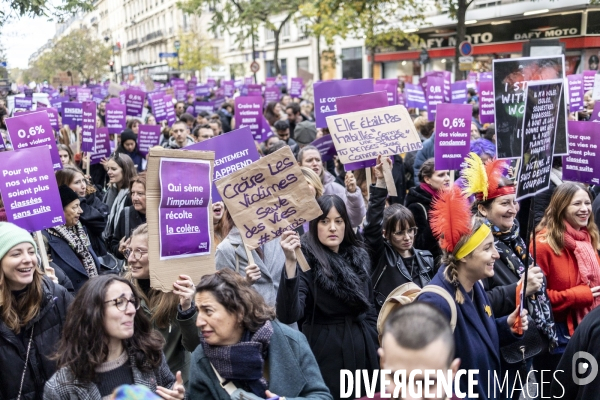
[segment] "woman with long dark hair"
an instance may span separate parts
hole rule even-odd
[[[135,384],[149,387],[152,391],[166,399],[184,399],[185,390],[179,371],[176,380],[169,369],[162,349],[164,341],[160,334],[154,330],[144,313],[137,312],[141,303],[138,292],[134,285],[125,279],[114,275],[104,275],[89,281],[78,294],[69,309],[56,357],[59,369],[46,384],[44,392],[44,399],[69,399],[73,398],[100,399],[107,397],[119,386],[125,384]]]
[[[373,303],[373,292],[369,275],[371,268],[369,257],[353,230],[343,200],[335,195],[325,195],[317,200],[323,214],[310,222],[309,230],[301,239],[295,231],[287,231],[282,236],[281,243],[286,259],[277,298],[277,316],[281,322],[291,324],[305,318],[301,330],[307,337],[324,379],[334,398],[340,398],[340,369],[373,371],[378,368],[376,323],[377,317]],[[298,268],[295,252],[299,247],[302,251],[311,269],[305,272]]]

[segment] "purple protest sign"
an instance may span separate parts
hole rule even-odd
[[[165,95],[163,91],[155,93],[149,94],[149,102],[154,116],[157,122],[161,122],[167,119],[167,105],[164,98]]]
[[[85,88],[77,88],[76,97],[76,101],[82,103],[91,99],[92,96],[91,89]]]
[[[181,81],[183,82],[175,82],[173,85],[174,94],[177,101],[184,101],[186,100],[187,88],[185,82]]]
[[[489,71],[488,72],[484,72],[480,73],[479,80],[479,82],[493,81],[493,72]]]
[[[211,89],[209,85],[208,84],[205,84],[201,85],[197,85],[195,88],[195,96],[197,97],[201,97],[201,98],[209,96],[210,94]]]
[[[71,130],[75,130],[77,126],[81,126],[82,118],[82,104],[75,102],[66,102],[62,104],[62,121],[63,125],[68,125]]]
[[[166,117],[167,124],[168,126],[172,126],[177,120],[174,107],[173,104],[173,100],[172,96],[168,95],[165,95],[164,98]]]
[[[205,111],[209,113],[209,114],[213,114],[214,112],[215,106],[215,102],[213,101],[205,101],[207,102],[199,101],[195,101],[193,104],[193,112],[194,116],[197,116],[201,111]]]
[[[62,103],[68,102],[69,100],[70,99],[66,96],[60,96],[52,98],[51,97],[50,102],[51,106],[56,107],[59,111],[62,107]]]
[[[398,79],[380,79],[375,82],[374,87],[374,91],[387,91],[388,105],[396,105],[398,102]]]
[[[82,104],[82,130],[81,134],[82,138],[81,145],[81,151],[86,152],[95,152],[96,128],[96,103],[92,101],[87,101]]]
[[[161,198],[159,210],[159,228],[160,260],[190,257],[209,254],[212,247],[211,243],[209,209],[212,187],[210,180],[211,174],[211,166],[209,161],[186,159],[160,158],[159,174],[161,193]]]
[[[466,104],[468,99],[467,92],[467,80],[459,81],[451,84],[451,103],[456,104]]]
[[[263,113],[262,114],[263,106],[263,99],[259,96],[240,96],[235,99],[235,120],[237,128],[249,127],[255,140],[260,141],[264,140],[261,130]]]
[[[15,97],[14,100],[14,109],[31,110],[32,108],[33,102],[31,97]]]
[[[269,87],[266,88],[264,93],[265,103],[276,102],[280,101],[281,92],[279,88],[273,84],[273,86]]]
[[[105,119],[105,124],[110,134],[119,134],[123,132],[126,128],[126,106],[122,104],[108,103],[110,104],[106,104]]]
[[[274,135],[274,133],[269,124],[269,123],[263,115],[261,118],[261,133],[260,140],[263,141],[267,140],[270,137]]]
[[[588,92],[593,90],[595,76],[597,72],[596,70],[585,70],[587,71],[583,71],[582,78],[583,76],[583,92],[584,94]]]
[[[19,115],[5,120],[13,148],[16,151],[33,147],[43,147],[49,150],[54,169],[59,171],[62,167],[54,136],[47,113],[44,111],[39,111],[24,115]]]
[[[335,103],[338,97],[355,95],[373,92],[373,79],[369,78],[365,79],[343,80],[325,81],[321,81],[313,83],[314,97],[316,128],[327,128],[326,117],[338,114]]]
[[[427,101],[428,121],[435,121],[436,108],[437,104],[444,103],[444,79],[440,77],[428,76],[427,78],[426,97]]]
[[[590,116],[590,121],[593,122],[600,122],[600,101],[596,101],[592,112]]]
[[[289,91],[290,96],[293,98],[301,97],[304,84],[303,82],[303,78],[299,77],[292,77],[291,80]]]
[[[479,82],[480,95],[479,93],[480,109],[480,121],[482,124],[494,122],[494,100],[493,81],[489,80]]]
[[[256,161],[260,158],[251,131],[249,127],[244,127],[216,137],[188,146],[184,150],[214,151],[215,153],[212,199],[213,202],[222,201],[221,195],[216,188],[215,182],[234,172],[247,166]]]
[[[4,138],[3,140],[2,135],[0,135],[0,152],[2,152],[6,150],[6,146],[4,142]]]
[[[246,85],[247,92],[247,96],[262,96],[262,86],[258,84],[249,84],[251,85]]]
[[[451,101],[451,71],[430,71],[425,74],[425,78],[433,77],[442,78],[443,82],[443,102],[448,103]]]
[[[232,97],[234,93],[235,89],[235,86],[234,81],[230,80],[225,80],[227,81],[221,81],[221,87],[223,91],[224,96],[228,97]]]
[[[459,170],[465,156],[467,156],[470,150],[470,136],[472,105],[465,105],[441,103],[437,105],[437,109],[435,123],[435,166],[436,170]]]
[[[568,147],[568,156],[563,156],[563,180],[574,181],[589,184],[600,184],[600,159],[599,155],[600,143],[600,124],[596,124],[588,121],[568,121],[568,132],[569,136]]]
[[[194,75],[186,84],[187,85],[186,87],[188,91],[194,91],[195,88],[197,84],[197,79]]]
[[[142,117],[143,110],[145,98],[145,93],[141,90],[131,89],[125,90],[125,97],[126,115],[131,116],[138,117]]]
[[[322,163],[331,160],[337,154],[331,135],[324,135],[324,136],[312,142],[311,145],[315,146],[319,150],[321,157]]]
[[[576,112],[583,109],[583,93],[584,95],[583,86],[583,74],[575,74],[573,75],[568,75],[567,78],[568,83],[569,105],[569,112]]]
[[[417,108],[423,110],[427,108],[425,96],[424,92],[420,85],[411,84],[409,83],[405,83],[406,107],[409,108]]]
[[[15,112],[15,115],[22,115],[31,114],[31,113],[43,111],[47,113],[52,129],[57,130],[59,129],[58,115],[58,111],[54,108],[49,107],[45,107],[39,109],[35,111],[19,111]]]
[[[215,87],[216,85],[216,79],[214,78],[207,78],[207,83],[211,89]]]
[[[468,73],[467,82],[467,88],[472,88],[476,90],[477,92],[478,80],[478,73],[474,72],[470,72]]]
[[[138,150],[141,155],[145,157],[149,152],[152,147],[159,145],[161,137],[161,125],[139,125],[139,131],[137,140]]]
[[[91,154],[90,161],[91,165],[95,164],[99,164],[103,158],[109,158],[112,152],[111,143],[115,143],[110,141],[108,128],[103,127],[103,128],[96,128],[96,134],[95,151]]]
[[[251,77],[244,77],[244,81],[243,84],[245,85],[249,85],[253,83],[253,78]]]
[[[63,209],[54,174],[52,158],[45,147],[32,147],[24,150],[5,152],[0,153],[0,193],[4,201],[4,205],[8,221],[13,223],[30,232],[42,230],[65,223]]]
[[[275,86],[276,82],[276,77],[267,77],[265,80],[265,86],[266,88],[270,88],[274,86]]]
[[[77,96],[77,89],[80,87],[78,86],[68,86],[67,92],[69,97],[72,98],[76,98]]]

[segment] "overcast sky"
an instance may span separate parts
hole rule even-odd
[[[6,49],[8,65],[9,68],[19,67],[20,68],[27,68],[30,55],[36,51],[55,35],[55,22],[49,21],[45,18],[24,18],[8,23],[2,28],[0,38],[3,42]]]

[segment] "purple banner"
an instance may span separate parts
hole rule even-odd
[[[289,90],[289,93],[292,98],[296,98],[301,97],[304,84],[303,82],[303,78],[299,77],[293,77],[292,79],[291,77],[291,82]]]
[[[338,112],[336,108],[336,100],[338,97],[355,95],[373,92],[373,79],[369,78],[365,79],[343,80],[325,81],[321,81],[313,83],[316,126],[318,128],[327,128],[326,117],[336,115]]]
[[[386,91],[387,93],[388,105],[394,105],[398,104],[398,79],[380,79],[375,82],[374,87],[374,91],[378,92],[379,91]]]
[[[273,81],[273,86],[269,87],[266,88],[264,93],[265,103],[267,104],[271,102],[277,102],[280,100],[281,92],[279,88],[280,87],[275,86]]]
[[[494,102],[493,81],[489,80],[479,82],[480,94],[479,92],[480,110],[480,120],[481,124],[492,123],[494,122]]]
[[[459,81],[451,84],[451,102],[454,104],[466,104],[468,99],[467,92],[467,80]]]
[[[235,90],[234,81],[230,80],[225,80],[227,81],[221,81],[221,87],[223,91],[224,96],[228,97],[232,97],[234,93]]]
[[[156,119],[157,123],[159,123],[167,119],[167,110],[166,112],[167,105],[164,98],[165,95],[163,91],[155,93],[149,94],[149,102],[151,107],[152,113]],[[172,103],[170,106],[172,107]]]
[[[444,79],[440,77],[428,76],[427,79],[426,96],[427,100],[428,120],[433,121],[435,120],[436,108],[437,104],[444,103]]]
[[[472,105],[449,104],[443,103],[437,105],[437,109],[435,123],[435,166],[436,170],[461,170],[461,164],[470,151],[470,136]]]
[[[574,181],[589,184],[600,184],[600,156],[599,152],[600,146],[600,124],[595,124],[588,121],[568,121],[568,132],[569,136],[568,149],[569,156],[563,156],[563,180]]]
[[[427,109],[425,95],[420,85],[411,84],[409,83],[405,83],[406,107],[409,108],[417,108],[423,110]]]
[[[205,111],[209,113],[211,116],[214,112],[215,108],[215,102],[213,101],[209,101],[205,102],[201,101],[195,101],[193,104],[193,112],[194,116],[197,116],[201,111]]]
[[[125,98],[126,114],[127,116],[142,117],[143,110],[145,98],[145,93],[141,90],[131,89],[125,90]]]
[[[595,75],[597,74],[597,70],[585,70],[587,71],[583,71],[583,92],[584,94],[588,92],[593,90],[594,84]]]
[[[322,163],[331,160],[337,154],[331,135],[324,135],[324,136],[312,142],[311,145],[315,146],[319,150],[321,157]]]
[[[86,101],[91,100],[92,94],[92,93],[91,89],[85,88],[77,88],[76,101],[82,103]]]
[[[161,191],[161,200],[159,210],[159,224],[161,228],[159,233],[160,255],[161,260],[190,257],[209,254],[212,248],[209,221],[209,210],[212,187],[210,182],[211,172],[210,162],[203,160],[191,160],[167,158],[160,158],[159,174]]]
[[[66,102],[62,104],[62,121],[63,125],[68,125],[71,130],[75,131],[77,126],[81,126],[82,120],[82,104],[75,102]]]
[[[99,164],[103,158],[109,158],[112,152],[111,145],[108,128],[102,127],[104,128],[96,128],[96,135],[95,150],[90,158],[90,165]]]
[[[0,153],[0,192],[4,201],[4,205],[8,221],[13,223],[30,232],[42,230],[65,223],[63,209],[54,174],[52,159],[46,147],[33,147],[25,150],[5,152]]]
[[[262,114],[263,106],[263,99],[259,96],[240,96],[235,99],[235,117],[236,127],[240,128],[245,127],[249,127],[255,140],[260,141],[264,140],[261,129],[263,113]]]
[[[165,95],[164,98],[166,117],[166,119],[168,126],[172,126],[177,120],[173,103],[173,98],[169,95]]]
[[[82,131],[81,152],[95,152],[96,128],[96,103],[92,101],[87,101],[82,104]]]
[[[105,116],[106,126],[110,134],[121,134],[126,128],[126,105],[110,103],[106,105],[106,112]]]
[[[159,145],[161,137],[161,125],[139,125],[139,131],[137,140],[138,150],[141,155],[145,157],[148,153],[151,148],[155,146]]]
[[[183,150],[215,151],[212,197],[212,202],[222,201],[221,195],[216,188],[215,182],[236,171],[243,168],[256,161],[260,158],[250,128],[244,127],[216,137],[188,146]]]
[[[31,97],[15,97],[14,100],[14,108],[16,109],[27,110],[31,110],[32,108],[33,102]]]
[[[573,75],[568,75],[567,78],[568,83],[569,105],[569,112],[575,112],[579,111],[583,109],[583,93],[584,95],[583,86],[583,74],[575,74]]]

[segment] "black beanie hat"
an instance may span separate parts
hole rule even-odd
[[[126,141],[131,140],[135,141],[137,144],[137,135],[130,129],[125,129],[121,134],[121,143],[125,143]]]
[[[61,185],[60,187],[59,185],[59,192],[61,200],[62,206],[64,208],[69,204],[78,199],[79,198],[77,194],[69,187],[65,185]]]

